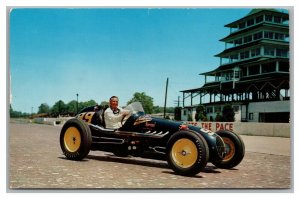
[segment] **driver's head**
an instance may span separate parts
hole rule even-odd
[[[113,96],[111,97],[109,103],[110,101],[110,108],[113,109],[117,109],[118,105],[118,97],[117,96]]]

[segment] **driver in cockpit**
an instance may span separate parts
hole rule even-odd
[[[110,107],[106,109],[104,113],[104,117],[106,128],[111,129],[117,129],[121,127],[122,125],[121,123],[122,119],[128,115],[129,115],[129,111],[123,109],[119,107],[118,106],[118,102],[119,100],[117,96],[112,96],[109,101]]]

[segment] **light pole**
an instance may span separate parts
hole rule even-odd
[[[76,115],[78,112],[78,96],[79,94],[78,93],[76,94],[77,98],[76,111]]]

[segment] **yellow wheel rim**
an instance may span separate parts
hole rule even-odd
[[[74,152],[78,150],[81,144],[81,138],[80,133],[78,129],[74,127],[69,127],[66,131],[64,137],[64,144],[66,148],[69,152]]]
[[[224,137],[222,137],[223,140],[225,144],[225,148],[226,154],[223,160],[224,161],[228,161],[233,158],[233,157],[235,153],[235,146],[232,140],[228,138]]]
[[[176,165],[183,168],[187,168],[192,166],[197,160],[198,155],[198,151],[196,145],[191,140],[184,138],[176,141],[173,146],[171,151],[172,155],[172,158]]]

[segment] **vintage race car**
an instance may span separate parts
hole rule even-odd
[[[160,118],[156,118],[145,114],[142,106],[140,102],[134,102],[125,108],[131,114],[122,120],[122,127],[116,130],[105,128],[104,115],[105,108],[101,107],[97,108],[93,107],[88,107],[81,111],[76,117],[69,120],[63,125],[60,135],[60,145],[63,153],[68,159],[75,160],[81,160],[86,157],[91,150],[97,150],[111,152],[120,157],[132,156],[139,157],[162,160],[166,160],[175,173],[187,176],[192,176],[197,174],[204,169],[208,162],[210,162],[219,168],[229,169],[235,167],[242,161],[245,151],[245,146],[239,135],[229,131],[224,131],[212,132],[196,126],[191,125],[187,125],[183,122],[177,122]]]

